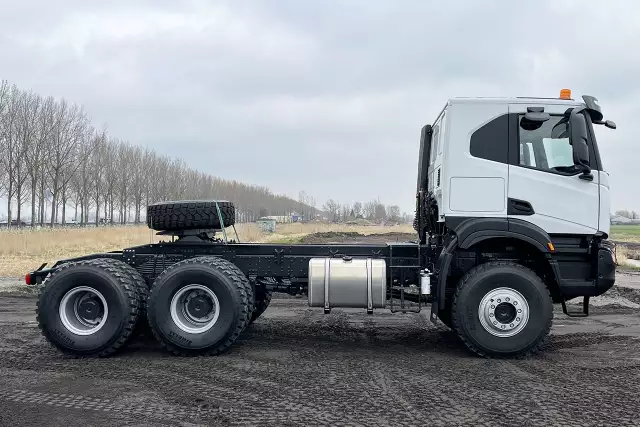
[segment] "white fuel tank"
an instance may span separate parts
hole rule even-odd
[[[309,262],[308,303],[310,307],[324,307],[326,312],[333,307],[366,308],[370,311],[374,308],[384,308],[386,303],[386,262],[380,259],[343,257],[345,258],[312,258]]]

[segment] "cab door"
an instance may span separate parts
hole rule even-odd
[[[590,161],[593,172],[593,181],[580,178],[581,174],[573,169],[573,154],[568,135],[552,137],[552,129],[562,118],[568,105],[510,104],[509,155],[508,218],[516,218],[533,223],[550,234],[593,234],[598,230],[599,220],[599,175],[592,155]],[[551,115],[550,119],[538,126],[534,125],[523,118],[529,107],[544,107],[544,112]]]

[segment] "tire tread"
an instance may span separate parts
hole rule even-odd
[[[178,267],[187,264],[197,264],[209,266],[222,272],[228,276],[236,286],[240,299],[241,308],[242,312],[235,328],[225,341],[214,346],[202,349],[187,349],[177,346],[166,340],[159,334],[150,322],[149,323],[151,329],[154,336],[161,346],[175,355],[184,357],[197,356],[208,356],[219,355],[225,351],[233,344],[248,325],[251,318],[253,303],[253,288],[244,273],[234,264],[224,259],[212,256],[201,256],[187,259],[174,264],[169,267],[160,275],[156,279],[151,288],[148,298],[147,306],[152,306],[157,290],[156,283],[165,276]]]
[[[461,291],[465,288],[472,277],[477,274],[493,268],[508,266],[532,274],[537,277],[544,289],[546,289],[546,297],[552,302],[551,295],[548,288],[534,271],[520,264],[510,261],[492,261],[477,266],[473,268],[464,275],[457,285],[452,304],[452,323],[453,329],[462,340],[467,348],[478,356],[486,358],[504,359],[511,358],[525,358],[539,351],[546,344],[553,320],[553,311],[543,331],[543,338],[537,341],[534,345],[523,352],[516,355],[507,355],[491,354],[481,349],[469,340],[462,332],[459,317],[457,313],[459,296]]]
[[[110,356],[127,343],[133,334],[140,313],[141,305],[141,298],[139,292],[139,287],[134,281],[132,272],[134,269],[127,264],[119,260],[108,258],[98,258],[96,259],[71,262],[62,265],[54,272],[49,275],[43,283],[39,290],[39,294],[36,305],[36,318],[38,326],[46,340],[66,355],[74,357],[105,357]],[[109,273],[112,277],[116,279],[116,283],[123,289],[128,300],[128,305],[129,309],[126,315],[126,325],[122,330],[119,337],[107,347],[95,353],[79,353],[60,345],[54,340],[45,326],[42,322],[40,315],[40,302],[42,294],[53,278],[54,278],[62,272],[78,266],[93,266]]]
[[[221,225],[216,204],[220,208],[223,224],[225,228],[235,224],[235,208],[232,202],[226,201],[186,201],[166,202],[158,203],[148,206],[147,211],[147,224],[150,229],[161,231],[172,231],[194,229],[220,229]]]

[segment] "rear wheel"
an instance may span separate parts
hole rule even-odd
[[[179,262],[166,269],[156,280],[151,289],[147,311],[147,316],[153,333],[159,342],[170,351],[177,355],[188,356],[203,354],[210,355],[217,355],[229,348],[248,324],[253,303],[253,289],[245,275],[233,264],[223,259],[214,257],[196,257]]]
[[[38,324],[45,338],[56,347],[65,353],[80,356],[108,356],[124,345],[130,337],[139,317],[140,299],[137,286],[132,279],[130,266],[120,261],[111,259],[95,259],[65,264],[49,276],[40,295],[36,309]]]
[[[481,356],[512,357],[535,352],[540,348],[548,334],[552,323],[553,313],[552,301],[548,289],[539,277],[532,271],[521,265],[512,262],[498,261],[477,266],[467,273],[459,282],[453,299],[452,312],[453,327],[470,350]]]

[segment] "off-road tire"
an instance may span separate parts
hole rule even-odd
[[[146,308],[149,292],[149,287],[140,272],[130,265],[127,265],[130,276],[137,288],[139,297],[139,307],[138,320],[134,329],[133,335],[136,336],[143,335],[147,336],[147,335],[151,336],[148,322],[146,319]]]
[[[474,267],[459,281],[453,300],[452,311],[453,328],[471,351],[480,356],[502,358],[526,356],[536,352],[542,347],[549,333],[553,318],[553,305],[549,290],[535,272],[517,263],[505,261],[494,261]],[[511,337],[498,337],[491,334],[484,329],[479,319],[479,303],[487,292],[502,286],[507,286],[516,290],[524,296],[529,306],[529,319],[523,330]]]
[[[177,356],[218,355],[227,350],[236,340],[249,323],[254,300],[253,288],[247,278],[240,269],[227,260],[210,256],[187,259],[172,265],[157,277],[150,291],[147,307],[147,317],[154,336],[162,346]],[[171,300],[175,294],[185,284],[197,283],[206,286],[214,292],[220,303],[220,314],[218,319],[207,332],[195,334],[186,332],[179,328],[171,318],[170,307]]]
[[[178,201],[162,202],[151,205],[147,207],[147,224],[150,229],[161,231],[174,231],[194,229],[221,229],[235,224],[235,207],[231,202],[225,201],[215,201]],[[219,223],[221,214],[223,224]],[[217,206],[221,211],[219,216]]]
[[[256,297],[256,301],[255,302],[253,311],[251,315],[250,324],[256,321],[267,309],[269,305],[272,298],[272,291],[261,291],[261,298]]]
[[[140,298],[138,287],[134,281],[130,266],[120,260],[101,258],[67,263],[61,266],[47,277],[40,291],[36,309],[38,325],[47,341],[65,354],[73,356],[92,356],[105,357],[113,354],[126,343],[132,335],[140,314]],[[90,286],[101,292],[107,301],[109,312],[108,319],[102,328],[92,335],[76,335],[65,327],[60,320],[59,307],[63,297],[69,290],[82,285]]]

